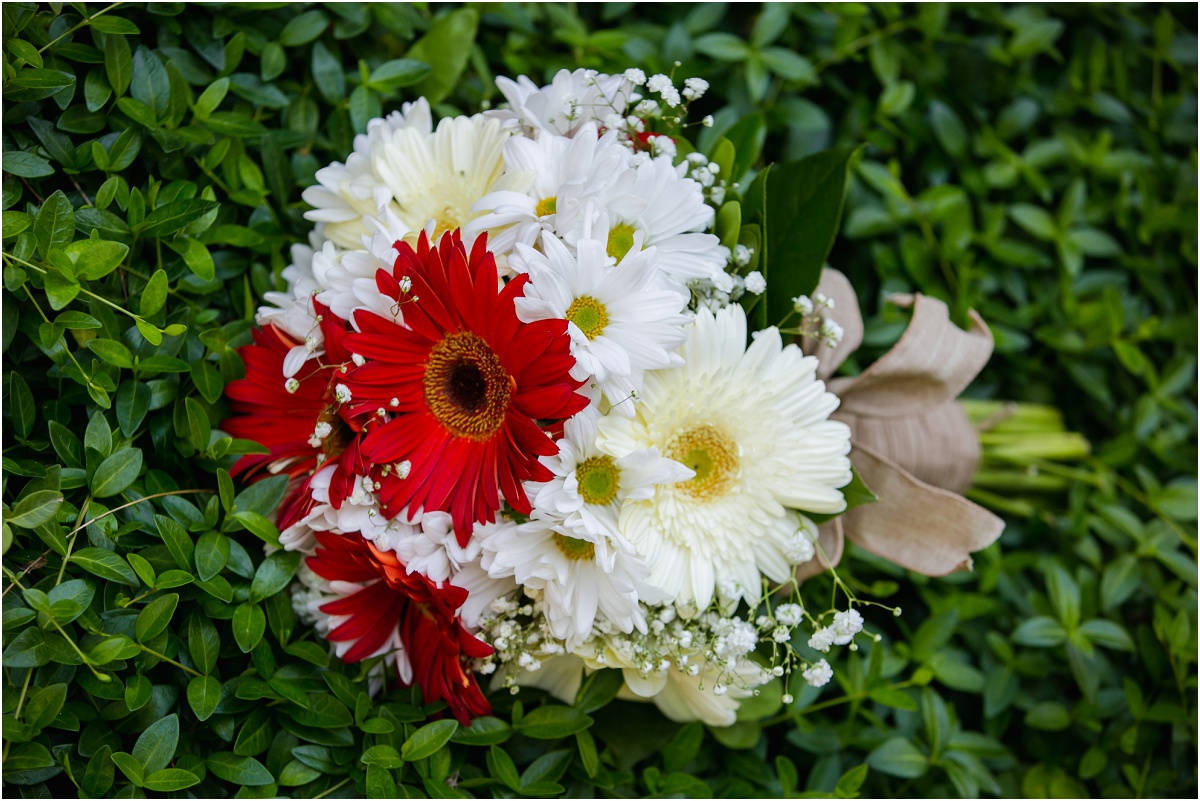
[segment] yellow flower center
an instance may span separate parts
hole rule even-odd
[[[675,437],[666,450],[668,456],[695,471],[695,476],[687,481],[679,482],[675,486],[687,494],[699,500],[709,500],[721,494],[731,482],[739,465],[736,443],[725,434],[713,426],[703,425],[690,429]]]
[[[500,428],[505,419],[514,383],[497,356],[481,338],[469,331],[461,331],[446,336],[431,349],[424,376],[424,396],[430,412],[453,435],[474,440],[487,440]]]
[[[619,473],[611,456],[602,455],[590,458],[580,463],[575,472],[580,494],[586,503],[596,505],[606,505],[615,498],[619,487]]]
[[[538,217],[543,217],[556,213],[556,196],[549,196],[541,200],[537,203],[535,211]]]
[[[622,223],[611,228],[607,242],[607,254],[618,261],[622,260],[625,256],[634,246],[634,236],[637,230],[633,225]]]
[[[555,532],[553,538],[555,544],[568,559],[575,560],[595,560],[595,545],[588,541],[563,535]]]
[[[580,296],[573,301],[566,312],[566,318],[577,326],[589,340],[602,334],[608,322],[608,317],[606,307],[596,299],[589,296]]]

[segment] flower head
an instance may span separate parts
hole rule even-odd
[[[475,523],[493,521],[502,496],[513,508],[528,514],[531,508],[520,482],[549,479],[551,474],[536,459],[557,452],[536,421],[568,418],[588,404],[569,374],[574,365],[564,319],[521,323],[514,305],[528,279],[521,275],[499,290],[495,261],[482,236],[468,254],[457,233],[447,235],[434,247],[423,234],[415,250],[405,242],[398,245],[399,256],[392,273],[380,272],[377,279],[381,293],[399,299],[398,275],[411,277],[414,300],[405,306],[404,325],[365,310],[356,311],[355,320],[361,332],[347,335],[348,346],[368,360],[343,378],[353,398],[348,407],[353,416],[384,414],[389,418],[363,439],[363,454],[376,465],[410,462],[409,477],[381,476],[379,495],[385,515],[394,516],[402,511],[448,511],[460,543],[465,547]]]

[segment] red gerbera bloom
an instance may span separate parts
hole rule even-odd
[[[246,377],[230,383],[226,389],[235,415],[222,423],[223,430],[235,437],[253,440],[268,448],[270,453],[244,455],[234,466],[232,473],[261,477],[262,471],[285,472],[295,478],[311,474],[322,461],[339,457],[356,433],[341,414],[334,397],[334,386],[343,374],[340,366],[351,358],[342,343],[347,323],[313,300],[325,338],[325,356],[308,358],[296,374],[294,383],[284,379],[283,362],[289,351],[301,345],[287,333],[272,324],[253,332],[254,344],[245,346],[238,351],[246,367]],[[319,447],[309,443],[319,422],[329,423],[332,430]]]
[[[420,687],[426,703],[444,699],[459,722],[467,727],[471,718],[487,714],[491,709],[466,661],[489,656],[493,649],[466,631],[456,613],[468,596],[467,590],[447,583],[440,587],[419,573],[409,573],[392,552],[380,551],[358,533],[338,535],[331,532],[316,532],[317,550],[306,562],[313,572],[329,581],[373,582],[354,593],[322,605],[319,610],[329,615],[349,618],[331,629],[327,638],[333,642],[353,642],[341,658],[349,664],[375,655],[398,633],[405,654],[411,665],[413,682]]]
[[[450,513],[460,544],[466,545],[475,522],[493,522],[500,505],[500,492],[511,507],[528,515],[531,506],[520,483],[525,480],[547,481],[553,476],[537,459],[558,451],[536,421],[566,419],[586,406],[588,400],[575,392],[581,384],[568,376],[574,364],[565,320],[519,321],[513,300],[521,295],[528,277],[519,275],[500,290],[494,257],[486,249],[485,236],[477,239],[468,257],[458,232],[444,235],[434,248],[423,233],[415,250],[403,241],[396,244],[399,255],[391,273],[381,270],[375,275],[379,291],[403,303],[403,324],[363,310],[355,312],[359,333],[346,334],[345,345],[369,361],[346,377],[352,414],[392,413],[390,420],[365,436],[362,451],[376,465],[409,462],[408,477],[380,476],[380,501],[389,517],[407,508]],[[409,294],[400,288],[403,277],[412,281]]]

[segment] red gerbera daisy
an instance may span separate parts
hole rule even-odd
[[[352,415],[391,413],[391,418],[364,438],[362,452],[376,465],[408,462],[407,477],[380,476],[380,499],[387,515],[394,516],[406,508],[450,513],[460,544],[466,545],[475,522],[494,522],[501,494],[511,507],[528,515],[531,507],[520,482],[526,480],[547,481],[553,476],[537,459],[558,451],[536,421],[568,418],[586,406],[588,400],[575,392],[581,384],[568,376],[574,364],[565,320],[519,321],[513,300],[521,295],[528,277],[519,276],[500,289],[494,258],[480,236],[468,256],[458,232],[444,235],[434,248],[423,233],[415,250],[403,241],[396,244],[399,255],[391,273],[381,270],[375,276],[380,291],[404,304],[403,325],[365,310],[355,312],[359,333],[346,334],[345,345],[369,361],[346,376]]]
[[[426,703],[444,699],[459,722],[466,727],[472,718],[489,713],[491,709],[467,663],[467,659],[487,657],[493,649],[466,631],[456,613],[468,596],[467,590],[447,583],[440,587],[419,573],[409,573],[393,552],[381,551],[357,533],[338,535],[331,532],[315,532],[318,543],[315,555],[306,560],[311,571],[328,580],[370,584],[362,589],[318,607],[328,615],[348,618],[331,629],[327,638],[333,642],[352,642],[340,658],[349,664],[377,654],[398,633],[405,654],[411,666],[413,683],[420,687]]]
[[[269,449],[269,454],[250,454],[241,458],[230,472],[253,477],[267,470],[299,477],[311,474],[322,461],[340,456],[356,433],[341,414],[334,393],[334,386],[343,375],[341,366],[351,358],[342,343],[347,324],[314,299],[313,303],[325,337],[325,355],[306,359],[293,380],[284,380],[283,364],[288,352],[301,344],[276,326],[270,325],[253,332],[254,344],[241,348],[239,353],[246,367],[246,377],[230,383],[226,389],[235,415],[222,423],[223,430],[235,437],[256,441]],[[310,443],[317,423],[329,423],[330,431],[319,446]]]

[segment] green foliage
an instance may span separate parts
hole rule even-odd
[[[1188,796],[1196,795],[1196,10],[1139,6],[655,5],[162,4],[121,6],[8,3],[3,6],[4,785],[26,795],[365,796],[569,795]],[[267,517],[285,490],[280,478],[236,489],[227,468],[257,446],[223,434],[224,386],[238,377],[257,298],[277,285],[291,245],[307,233],[300,193],[323,164],[344,158],[368,119],[424,92],[444,115],[499,102],[494,74],[547,78],[560,67],[671,72],[713,83],[692,114],[715,119],[694,138],[734,190],[717,217],[722,241],[751,245],[769,280],[763,323],[812,282],[823,258],[852,276],[866,315],[866,343],[844,369],[857,371],[898,338],[906,319],[882,294],[918,290],[947,300],[959,322],[975,307],[996,334],[997,354],[970,394],[1057,406],[1054,421],[1022,409],[985,435],[986,462],[972,496],[1007,513],[1008,531],[968,572],[930,581],[850,549],[842,576],[860,592],[903,607],[901,618],[867,617],[884,638],[835,663],[836,688],[766,688],[729,730],[671,723],[652,707],[617,700],[608,670],[585,683],[571,708],[531,691],[495,698],[495,714],[462,728],[406,689],[369,695],[365,665],[343,666],[294,618],[285,588],[298,563],[291,554],[260,555],[279,535]],[[790,221],[838,187],[842,169],[850,175],[841,233],[831,248],[771,219],[786,202]]]

